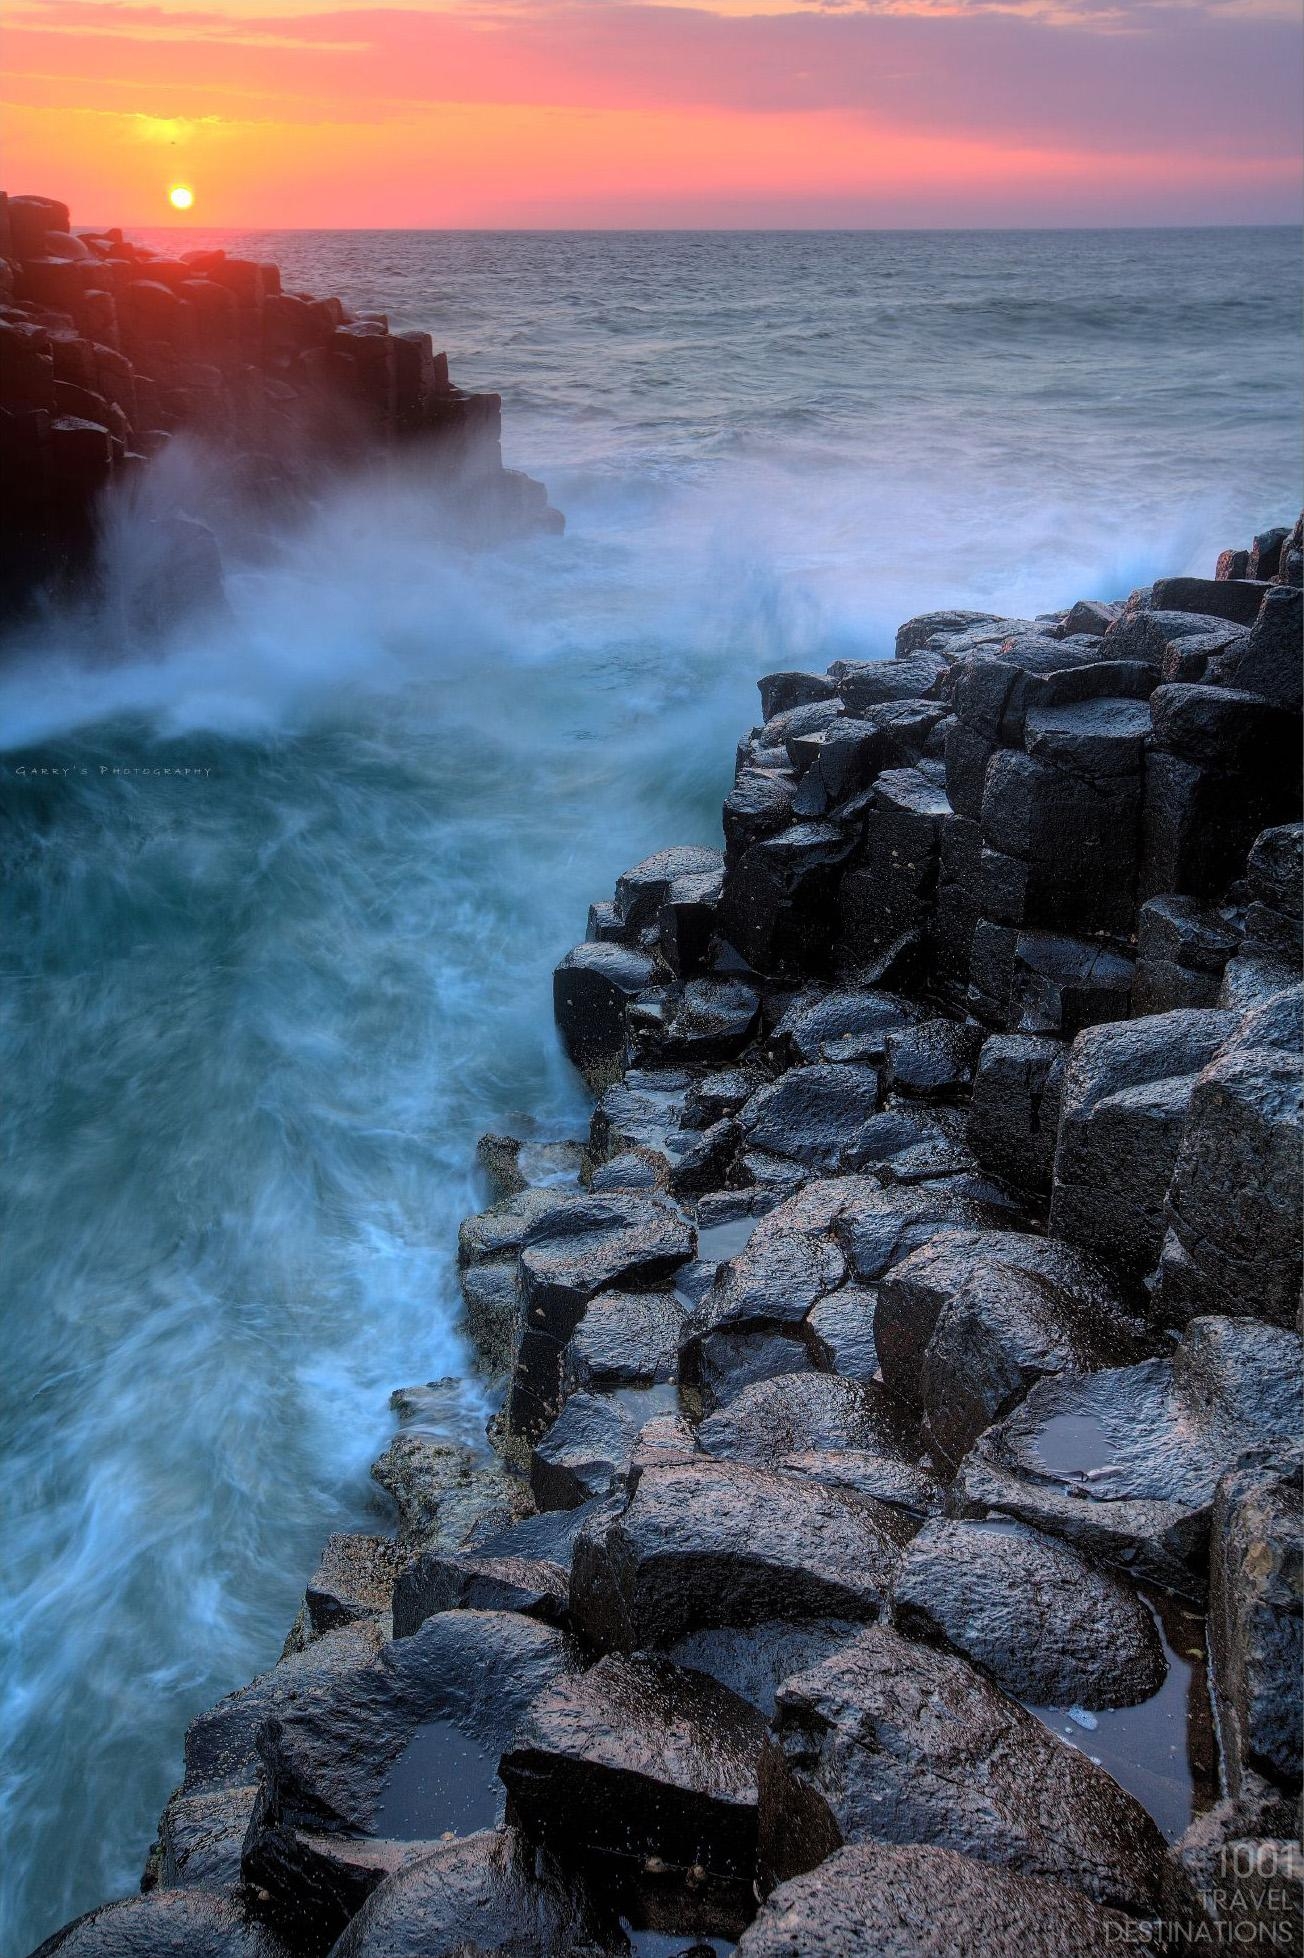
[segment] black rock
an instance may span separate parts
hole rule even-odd
[[[1050,1188],[1059,1113],[1059,1102],[1067,1054],[1064,1043],[1050,1036],[994,1035],[984,1042],[975,1070],[966,1130],[968,1143],[979,1163],[1013,1187],[1040,1194]]]
[[[762,677],[757,683],[760,692],[763,721],[767,722],[795,707],[832,699],[838,690],[834,680],[827,675],[795,671],[784,671]]]
[[[1050,1222],[1055,1233],[1087,1247],[1132,1278],[1140,1279],[1155,1266],[1164,1234],[1164,1202],[1178,1154],[1196,1078],[1236,1026],[1230,1014],[1209,1010],[1172,1013],[1088,1029],[1074,1042],[1063,1084]]]
[[[684,1308],[672,1292],[631,1293],[609,1292],[600,1295],[589,1304],[563,1355],[563,1382],[568,1392],[577,1389],[600,1392],[619,1386],[650,1385],[672,1380],[684,1316]]]
[[[845,1165],[861,1126],[878,1110],[880,1076],[874,1068],[859,1064],[820,1063],[792,1069],[772,1085],[760,1089],[742,1109],[738,1118],[748,1147],[829,1172]]]
[[[973,1023],[936,1019],[888,1035],[886,1042],[886,1068],[884,1083],[887,1092],[932,1100],[954,1099],[969,1090],[985,1036],[983,1029]]]
[[[269,1894],[273,1909],[327,1939],[338,1935],[368,1893],[403,1859],[393,1846],[437,1841],[446,1830],[464,1833],[493,1824],[502,1815],[497,1760],[531,1701],[574,1663],[561,1633],[522,1614],[457,1610],[428,1619],[415,1634],[383,1647],[371,1666],[354,1673],[329,1695],[287,1706],[259,1732],[264,1784],[244,1853],[245,1878]]]
[[[1253,692],[1218,686],[1176,684],[1160,686],[1149,698],[1155,741],[1164,749],[1202,765],[1240,771],[1249,766],[1287,771],[1298,747],[1298,725],[1294,716]]]
[[[1224,1781],[1231,1795],[1239,1795],[1250,1776],[1261,1777],[1297,1798],[1301,1787],[1302,1678],[1304,1674],[1304,1600],[1301,1595],[1301,1451],[1297,1447],[1248,1451],[1222,1478],[1215,1495],[1211,1527],[1210,1626],[1214,1699],[1219,1721]]]
[[[531,1451],[530,1486],[540,1510],[573,1509],[607,1493],[615,1476],[629,1459],[638,1427],[633,1417],[617,1399],[578,1391],[567,1397],[557,1418]]]
[[[777,1692],[774,1746],[763,1759],[761,1783],[761,1865],[781,1880],[799,1874],[848,1842],[921,1841],[1026,1875],[1069,1885],[1096,1901],[1145,1917],[1156,1913],[1168,1885],[1165,1845],[1149,1815],[1103,1771],[1049,1734],[1039,1721],[960,1658],[915,1645],[879,1625],[813,1669],[787,1680]]]
[[[936,1495],[936,1478],[920,1465],[917,1434],[881,1386],[817,1372],[786,1375],[751,1384],[698,1426],[698,1443],[708,1457],[807,1474],[819,1480],[822,1468],[835,1479],[840,1468],[852,1485],[880,1500],[923,1515]],[[847,1462],[822,1461],[832,1456],[855,1456],[850,1475]]]
[[[1058,1541],[1020,1525],[938,1520],[928,1523],[907,1549],[893,1592],[893,1623],[908,1637],[947,1648],[981,1665],[1009,1695],[1036,1706],[1097,1708],[1133,1705],[1152,1696],[1163,1683],[1167,1666],[1153,1619],[1135,1593]]]
[[[954,1505],[964,1515],[1005,1515],[1063,1537],[1091,1559],[1124,1568],[1132,1577],[1202,1602],[1211,1507],[1219,1478],[1246,1448],[1295,1438],[1300,1350],[1297,1336],[1251,1320],[1204,1318],[1190,1325],[1172,1357],[1090,1374],[1043,1380],[1014,1412],[980,1439],[961,1468]]]
[[[752,844],[728,870],[720,910],[721,931],[756,971],[779,975],[794,971],[805,977],[826,961],[834,926],[832,899],[839,869],[853,849],[855,839],[831,823],[803,822]]]
[[[775,1027],[769,1043],[772,1054],[786,1066],[821,1061],[875,1062],[883,1059],[885,1035],[911,1023],[917,1010],[897,995],[867,990],[838,990],[816,995],[800,995],[785,1011]]]
[[[1137,923],[1137,966],[1132,995],[1132,1015],[1136,1018],[1192,1007],[1216,1005],[1222,972],[1241,941],[1230,915],[1213,905],[1195,898],[1166,894],[1152,898],[1140,907]]]
[[[1247,558],[1246,569],[1242,575],[1252,580],[1269,580],[1275,577],[1280,566],[1283,548],[1292,533],[1286,527],[1274,527],[1255,535]]]
[[[666,1655],[678,1665],[711,1676],[769,1718],[773,1714],[776,1690],[783,1680],[819,1662],[860,1634],[864,1624],[853,1620],[819,1619],[797,1623],[780,1620],[764,1621],[743,1627],[721,1627],[694,1632],[672,1643]]]
[[[739,1255],[722,1266],[709,1290],[684,1320],[678,1372],[681,1383],[697,1391],[709,1407],[727,1399],[750,1382],[795,1370],[808,1361],[801,1324],[813,1303],[842,1282],[847,1266],[839,1247],[820,1236],[767,1227],[755,1231]]]
[[[761,1000],[755,989],[736,977],[701,977],[690,980],[678,997],[671,996],[663,1024],[636,1043],[643,1057],[672,1067],[694,1063],[718,1064],[734,1058],[746,1045],[757,1027]]]
[[[1265,582],[1245,580],[1211,580],[1192,577],[1173,577],[1160,580],[1152,588],[1152,604],[1156,611],[1175,611],[1223,618],[1239,624],[1250,625],[1257,616],[1267,588]]]
[[[394,1581],[401,1562],[400,1549],[393,1539],[370,1536],[336,1534],[328,1538],[316,1570],[308,1583],[305,1598],[306,1616],[315,1635],[358,1620],[380,1616],[389,1611]]]
[[[1091,599],[1084,599],[1076,602],[1065,617],[1062,629],[1063,635],[1067,637],[1086,634],[1102,636],[1121,614],[1121,607],[1113,603]]]
[[[105,1958],[288,1958],[292,1947],[272,1928],[251,1918],[242,1897],[189,1888],[178,1890],[160,1890],[101,1907],[81,1916],[43,1942],[30,1958]]]
[[[1134,774],[1140,770],[1143,746],[1150,733],[1153,698],[1149,709],[1144,701],[1108,697],[1030,708],[1024,718],[1024,740],[1027,753],[1041,761],[1093,780]]]
[[[682,979],[689,978],[703,967],[708,959],[723,883],[722,870],[705,874],[678,878],[672,884],[659,913],[656,930],[661,953],[673,972]]]
[[[539,1857],[512,1829],[482,1831],[438,1845],[384,1881],[369,1897],[331,1952],[331,1958],[480,1958],[604,1958],[621,1947],[602,1936],[581,1885],[573,1877],[563,1878],[550,1859]]]
[[[558,1681],[535,1701],[500,1765],[513,1815],[523,1832],[565,1861],[592,1869],[604,1889],[677,1893],[681,1908],[692,1911],[691,1891],[707,1892],[706,1915],[716,1892],[731,1916],[750,1916],[757,1824],[757,1766],[766,1731],[761,1714],[706,1674],[682,1669],[660,1654],[609,1654],[584,1675]]]
[[[659,851],[622,875],[616,885],[614,908],[626,932],[634,932],[646,926],[655,924],[675,882],[682,878],[718,875],[724,866],[721,852],[711,848],[680,847]]]
[[[873,1382],[880,1369],[872,1331],[878,1293],[874,1289],[848,1284],[818,1300],[809,1312],[804,1323],[805,1340],[816,1369],[861,1382]]]
[[[966,1958],[979,1947],[986,1958],[1080,1958],[1126,1942],[1136,1928],[1124,1915],[1103,1909],[1064,1884],[1015,1875],[940,1847],[866,1842],[839,1849],[813,1870],[776,1887],[737,1946],[738,1958],[922,1958]]]
[[[949,669],[949,663],[943,655],[916,649],[892,661],[836,662],[830,670],[849,715],[862,716],[877,705],[889,702],[918,700],[933,695]]]
[[[781,1618],[874,1618],[879,1612],[910,1526],[897,1510],[796,1477],[732,1463],[715,1462],[645,1469],[625,1506],[592,1520],[577,1539],[572,1579],[572,1621],[585,1638],[599,1650],[633,1650],[644,1645],[666,1645],[695,1630]]]
[[[792,774],[748,768],[742,771],[723,806],[723,823],[728,855],[738,858],[754,844],[787,828],[793,819],[793,806],[797,785]]]
[[[1094,1260],[1055,1240],[1008,1232],[944,1232],[895,1267],[879,1284],[874,1336],[888,1389],[907,1405],[923,1408],[929,1442],[937,1458],[955,1468],[974,1441],[1046,1375],[1079,1372],[1139,1357],[1146,1349],[1145,1328],[1126,1308],[1108,1272]]]
[[[1298,919],[1304,912],[1304,824],[1296,822],[1267,829],[1257,837],[1248,857],[1247,880],[1252,898],[1282,915]]]
[[[626,1010],[631,1001],[654,980],[655,965],[649,956],[619,944],[585,942],[568,953],[554,973],[554,1014],[565,1051],[595,1093],[621,1073],[626,1052]]]

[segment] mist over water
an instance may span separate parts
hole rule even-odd
[[[287,280],[434,330],[461,385],[502,388],[507,460],[545,478],[569,532],[473,556],[437,542],[419,481],[358,480],[274,535],[249,530],[209,458],[179,452],[160,491],[209,515],[228,540],[230,618],[193,618],[147,657],[115,643],[112,622],[52,618],[7,645],[0,668],[5,928],[0,1013],[4,1322],[0,1950],[20,1953],[77,1910],[135,1887],[190,1717],[275,1658],[330,1530],[384,1525],[366,1470],[391,1433],[390,1389],[466,1369],[457,1323],[456,1222],[480,1201],[470,1169],[476,1134],[529,1119],[581,1131],[588,1111],[551,1032],[549,971],[622,867],[668,842],[715,842],[736,737],[756,715],[755,677],[774,667],[887,654],[900,618],[945,603],[1029,613],[1189,569],[1299,508],[1298,238],[1287,232],[1103,234],[268,234],[228,242],[281,262]],[[468,1434],[487,1411],[473,1382],[462,1398]],[[115,533],[126,563],[135,545],[129,511]]]

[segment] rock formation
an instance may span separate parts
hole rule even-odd
[[[783,1958],[1221,1947],[1298,1948],[1301,1928],[1299,1251],[1301,1104],[1300,524],[1221,558],[1217,572],[1032,620],[936,612],[902,626],[894,660],[767,676],[724,811],[724,849],[668,848],[623,876],[555,977],[560,1037],[598,1099],[583,1154],[485,1138],[496,1201],[461,1232],[468,1333],[502,1398],[491,1468],[416,1431],[377,1468],[400,1505],[397,1541],[332,1538],[282,1663],[196,1723],[139,1900],[97,1911],[42,1947],[66,1958],[216,1949],[291,1954],[617,1954],[645,1927],[679,1953],[726,1949]]]
[[[318,484],[330,469],[389,454],[432,455],[432,497],[445,485],[483,534],[562,526],[541,485],[501,464],[499,396],[467,393],[450,383],[447,360],[424,331],[392,332],[384,314],[354,314],[337,298],[284,290],[279,268],[210,249],[167,256],[125,238],[121,230],[72,232],[68,207],[51,198],[0,195],[0,604],[12,607],[53,579],[85,575],[108,491],[131,482],[172,440],[188,433],[224,454],[236,496],[270,513],[294,491]],[[178,511],[159,537],[163,581],[198,597],[221,584],[212,537]]]

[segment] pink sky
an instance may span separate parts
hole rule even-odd
[[[137,2],[133,0],[9,0],[5,41],[6,184],[65,197],[78,221],[160,222],[171,182],[192,184],[196,225],[915,225],[1297,221],[1301,206],[1301,28],[1294,0],[717,0],[648,6],[627,0],[442,0],[427,6]]]

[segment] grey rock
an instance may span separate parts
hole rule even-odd
[[[699,847],[679,847],[659,851],[622,875],[617,881],[614,904],[616,913],[627,933],[654,924],[676,881],[683,878],[716,875],[723,869],[723,856],[718,850]]]
[[[161,1890],[101,1907],[76,1919],[42,1943],[30,1958],[115,1958],[287,1958],[290,1948],[271,1928],[250,1918],[241,1897],[191,1889]]]
[[[398,1535],[405,1552],[432,1547],[455,1548],[481,1511],[492,1506],[507,1519],[521,1514],[529,1500],[519,1482],[499,1463],[435,1433],[413,1429],[399,1432],[371,1469],[372,1478],[392,1498],[398,1513]]]
[[[929,1843],[1023,1875],[1069,1885],[1096,1901],[1143,1917],[1155,1914],[1168,1884],[1165,1845],[1150,1817],[1103,1770],[1050,1735],[1039,1721],[961,1659],[908,1642],[880,1625],[808,1672],[787,1680],[778,1690],[774,1745],[763,1761],[761,1791],[761,1865],[782,1880],[810,1868],[848,1842]]]
[[[621,1073],[626,1053],[626,1010],[631,1001],[652,982],[656,970],[653,961],[645,954],[618,944],[586,942],[569,952],[554,973],[554,1013],[564,1049],[595,1093]]]
[[[1229,665],[1227,677],[1236,688],[1255,693],[1297,714],[1304,699],[1304,677],[1301,660],[1301,593],[1298,587],[1279,585],[1268,588],[1243,650]]]
[[[1086,1030],[1075,1040],[1063,1086],[1051,1208],[1051,1229],[1100,1255],[1126,1275],[1139,1279],[1154,1267],[1164,1237],[1164,1200],[1176,1163],[1196,1078],[1235,1026],[1229,1015],[1213,1010],[1165,1014]]]
[[[871,1382],[880,1371],[873,1333],[873,1322],[877,1299],[877,1291],[852,1284],[844,1286],[817,1301],[804,1321],[806,1342],[816,1369],[856,1381]]]
[[[341,1681],[336,1692],[284,1708],[259,1734],[264,1783],[243,1858],[246,1879],[266,1891],[278,1909],[293,1913],[301,1935],[313,1928],[324,1942],[338,1935],[367,1895],[402,1859],[392,1846],[424,1842],[432,1847],[446,1829],[463,1833],[501,1818],[502,1794],[496,1771],[499,1756],[534,1698],[574,1664],[560,1632],[519,1614],[454,1611],[431,1618],[411,1636],[383,1647],[372,1664]]]
[[[1042,1380],[1015,1411],[978,1441],[962,1467],[953,1502],[962,1515],[1005,1515],[1065,1538],[1092,1560],[1120,1567],[1135,1579],[1202,1601],[1211,1508],[1218,1479],[1247,1447],[1291,1441],[1295,1436],[1300,1349],[1297,1336],[1256,1321],[1204,1318],[1190,1325],[1171,1358],[1091,1374]]]
[[[491,1523],[472,1534],[457,1552],[425,1552],[408,1562],[397,1577],[393,1595],[394,1638],[408,1637],[437,1613],[454,1610],[515,1611],[556,1624],[564,1623],[568,1615],[570,1567],[575,1538],[597,1505],[591,1504],[572,1510],[552,1511],[528,1517],[504,1530]]]
[[[1092,599],[1084,599],[1076,602],[1065,617],[1062,630],[1064,635],[1087,634],[1102,636],[1120,615],[1122,609],[1118,604]]]
[[[1153,1619],[1135,1593],[1058,1541],[1020,1525],[938,1520],[928,1523],[907,1549],[893,1592],[893,1623],[905,1636],[944,1647],[978,1663],[1009,1695],[1036,1706],[1100,1708],[1133,1705],[1152,1696],[1163,1683],[1167,1666]]]
[[[489,1260],[464,1268],[461,1274],[461,1286],[465,1309],[467,1333],[482,1369],[491,1376],[504,1374],[510,1370],[513,1358],[517,1313],[515,1256],[505,1259]]]
[[[781,1016],[768,1043],[772,1054],[787,1066],[831,1060],[873,1062],[883,1059],[885,1035],[911,1023],[917,1009],[897,995],[865,989],[861,990],[837,990],[816,995],[800,995]]]
[[[762,677],[757,683],[760,692],[763,721],[768,722],[777,715],[798,706],[831,699],[837,691],[835,681],[827,675],[797,671],[783,671]]]
[[[1271,828],[1258,835],[1250,852],[1247,865],[1247,880],[1252,898],[1288,917],[1298,918],[1304,914],[1304,824],[1297,822]]]
[[[843,1166],[862,1124],[878,1110],[879,1074],[874,1068],[858,1064],[818,1063],[790,1070],[779,1081],[758,1091],[739,1113],[739,1120],[748,1146],[829,1172]]]
[[[568,1392],[577,1389],[600,1392],[617,1386],[648,1385],[673,1380],[685,1309],[672,1292],[631,1293],[613,1292],[601,1294],[589,1304],[563,1355],[563,1384]]]
[[[573,1509],[607,1493],[616,1474],[629,1459],[638,1428],[632,1416],[615,1398],[575,1391],[565,1401],[558,1417],[531,1450],[530,1487],[540,1510]]]
[[[307,1585],[305,1603],[308,1620],[315,1635],[364,1618],[381,1616],[389,1610],[395,1577],[402,1561],[398,1545],[392,1539],[373,1536],[337,1534],[327,1539],[317,1568]]]
[[[593,1911],[575,1878],[563,1878],[549,1859],[540,1857],[512,1830],[482,1831],[436,1846],[387,1879],[372,1893],[331,1951],[331,1958],[479,1958],[603,1958],[614,1949],[595,1925]]]
[[[1063,1042],[1050,1036],[994,1035],[984,1043],[975,1070],[966,1130],[968,1143],[979,1164],[1015,1187],[1040,1194],[1050,1187],[1067,1050]]]
[[[935,1019],[887,1036],[884,1085],[888,1092],[936,1100],[955,1098],[966,1092],[971,1085],[985,1034],[975,1023]]]
[[[886,702],[923,699],[933,693],[948,670],[949,663],[943,655],[919,649],[891,661],[837,662],[830,670],[849,715],[858,716],[875,706]]]
[[[971,1958],[977,1936],[988,1958],[1015,1958],[1034,1952],[1038,1958],[1078,1958],[1126,1941],[1135,1928],[1124,1915],[1105,1910],[1060,1883],[1019,1876],[938,1847],[867,1842],[841,1848],[814,1869],[775,1888],[737,1946],[738,1958],[921,1958]]]
[[[723,805],[723,825],[728,853],[733,858],[739,857],[754,844],[787,828],[793,819],[793,804],[796,793],[796,780],[791,774],[747,768],[743,770]]]
[[[879,1613],[911,1524],[892,1508],[803,1479],[734,1463],[712,1462],[645,1469],[625,1505],[589,1522],[577,1541],[572,1576],[572,1622],[599,1651],[667,1644],[696,1630],[772,1619],[873,1618]]]
[[[1179,1845],[1181,1864],[1214,1928],[1218,1945],[1233,1948],[1288,1951],[1304,1947],[1304,1854],[1294,1833],[1297,1825],[1288,1804],[1224,1799],[1194,1821]]]
[[[1266,589],[1265,582],[1244,580],[1211,580],[1179,575],[1157,581],[1152,590],[1152,604],[1156,611],[1170,610],[1223,618],[1239,624],[1250,625],[1258,614]]]
[[[756,1028],[761,1003],[757,991],[738,978],[700,977],[689,981],[679,996],[671,998],[663,1025],[644,1039],[635,1041],[640,1053],[655,1062],[673,1066],[695,1063],[717,1064],[734,1058],[745,1047]]]
[[[581,1859],[609,1882],[643,1884],[654,1874],[657,1889],[678,1890],[690,1883],[735,1894],[738,1912],[748,1912],[756,1851],[758,1761],[767,1730],[757,1710],[707,1675],[678,1667],[662,1655],[610,1653],[584,1674],[558,1680],[536,1699],[501,1762],[501,1774],[522,1831],[569,1862]]]
[[[1251,1312],[1282,1326],[1297,1324],[1301,1277],[1300,1250],[1296,1221],[1303,1198],[1299,1142],[1304,1096],[1298,1044],[1278,1045],[1272,1037],[1272,1017],[1298,1007],[1298,992],[1280,994],[1250,1015],[1239,1037],[1230,1043],[1195,1080],[1167,1195],[1165,1232],[1153,1300],[1158,1316],[1177,1325],[1203,1312]]]
[[[1301,1786],[1301,1680],[1304,1675],[1304,1574],[1302,1570],[1301,1449],[1297,1447],[1248,1451],[1220,1480],[1214,1501],[1211,1529],[1210,1630],[1215,1705],[1219,1721],[1224,1780],[1231,1795],[1239,1795],[1250,1776],[1259,1776],[1297,1797]]]
[[[856,1457],[852,1485],[882,1501],[922,1515],[936,1495],[936,1478],[921,1465],[917,1433],[881,1386],[817,1372],[780,1376],[746,1386],[721,1410],[699,1423],[698,1444],[711,1459],[735,1461],[776,1470],[791,1469],[818,1478],[824,1468],[836,1475],[837,1464],[815,1459],[851,1453]]]
[[[257,1784],[251,1781],[248,1785],[218,1789],[191,1796],[175,1795],[165,1808],[159,1822],[160,1888],[237,1891],[241,1882],[241,1854],[257,1796]]]

